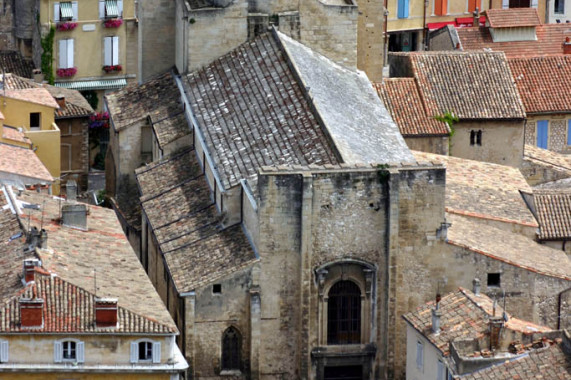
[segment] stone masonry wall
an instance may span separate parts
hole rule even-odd
[[[0,50],[15,50],[16,48],[13,31],[14,25],[14,17],[13,0],[0,0]]]
[[[570,117],[568,114],[559,114],[557,115],[552,115],[528,116],[525,128],[525,143],[530,145],[537,146],[536,134],[537,122],[539,120],[548,120],[549,123],[548,128],[548,144],[547,149],[553,151],[566,154],[571,154],[571,146],[567,144],[567,130],[568,126],[567,124]]]
[[[384,2],[380,0],[356,0],[359,9],[357,40],[357,68],[366,72],[370,80],[374,82],[380,82],[382,79],[384,48],[383,23],[384,19]]]

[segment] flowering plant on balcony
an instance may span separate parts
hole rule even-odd
[[[61,68],[56,70],[56,75],[59,77],[70,77],[74,76],[77,72],[77,68],[76,67],[73,67],[69,68]]]
[[[103,128],[108,129],[109,127],[109,113],[107,112],[98,112],[90,116],[89,124],[89,128]]]
[[[103,65],[103,70],[107,73],[118,71],[120,71],[122,70],[122,66],[120,65],[105,65],[104,67]]]
[[[121,26],[123,24],[123,20],[121,19],[109,19],[104,22],[104,27],[107,28],[117,28]]]
[[[56,25],[56,29],[59,31],[67,31],[75,29],[78,25],[78,23],[74,22],[61,22],[63,23],[59,23]]]

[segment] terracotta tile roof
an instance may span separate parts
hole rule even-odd
[[[24,58],[20,52],[16,51],[0,51],[0,72],[2,71],[1,68],[4,68],[5,72],[28,78],[32,78],[33,68],[33,62],[30,60]]]
[[[54,179],[46,168],[36,155],[33,150],[25,148],[0,143],[0,178],[7,176],[18,177],[26,184],[34,184],[38,182],[46,182],[51,183]]]
[[[571,378],[571,361],[565,352],[561,342],[542,349],[534,350],[525,355],[517,357],[513,360],[503,362],[494,366],[459,377],[458,378],[464,380],[535,380],[539,379],[564,380]]]
[[[441,331],[437,334],[433,333],[431,311],[435,306],[435,300],[419,307],[416,311],[405,314],[403,318],[441,351],[444,356],[449,356],[449,342],[459,339],[465,340],[483,337],[488,331],[488,318],[493,315],[493,301],[484,294],[477,295],[466,289],[461,288],[457,291],[447,294],[442,297],[439,304],[439,309],[441,313],[440,325]],[[545,332],[552,330],[547,327],[541,326],[512,317],[508,313],[509,319],[505,326],[508,329],[528,333]],[[497,305],[496,315],[502,315],[503,309]]]
[[[191,133],[191,130],[187,123],[185,115],[183,111],[182,111],[177,114],[172,115],[165,118],[156,120],[152,119],[152,125],[159,147],[163,148],[168,144]]]
[[[265,165],[282,164],[338,164],[337,158],[309,105],[288,63],[287,58],[272,35],[268,33],[243,45],[204,68],[188,75],[185,79],[185,88],[195,116],[202,129],[220,175],[223,186],[228,188],[237,185],[241,179],[256,180],[258,168]]]
[[[541,240],[564,240],[571,239],[571,189],[561,190],[542,190],[534,189],[533,196],[537,218],[539,223],[539,231],[538,238]]]
[[[118,322],[116,327],[108,328],[95,327],[95,295],[61,278],[43,274],[36,270],[34,283],[27,286],[20,296],[14,297],[0,309],[0,332],[7,332],[11,333],[18,332],[27,333],[32,330],[36,333],[142,333],[169,334],[178,332],[174,327],[161,324],[150,318],[137,314],[118,305]],[[23,328],[20,324],[19,298],[34,298],[34,295],[44,300],[43,311],[43,326],[34,328]]]
[[[523,119],[525,115],[524,109],[512,77],[508,63],[503,53],[471,52],[447,52],[390,53],[392,55],[404,57],[411,63],[414,77],[429,116],[441,115],[447,112],[452,112],[461,119]]]
[[[446,165],[446,208],[448,212],[467,216],[535,227],[539,226],[533,215],[521,197],[520,191],[530,192],[533,191],[517,168],[448,156],[444,156],[414,151],[415,158],[419,161],[431,161]]]
[[[25,101],[38,104],[45,106],[51,107],[55,109],[59,108],[58,104],[52,96],[46,89],[42,88],[30,88],[26,89],[15,89],[17,90],[8,89],[1,94],[9,98]]]
[[[142,84],[134,83],[127,86],[122,89],[105,96],[113,126],[118,131],[140,122],[144,122],[149,115],[155,120],[160,120],[178,114],[182,109],[180,102],[180,94],[170,71],[157,76]]]
[[[2,129],[2,138],[7,139],[23,143],[29,144],[31,148],[31,143],[30,139],[26,136],[24,132],[20,132],[17,128],[4,125]]]
[[[487,18],[489,25],[494,28],[511,27],[528,27],[542,25],[536,8],[510,8],[508,9],[490,9],[484,12]]]
[[[469,250],[526,270],[548,276],[571,281],[571,261],[562,250],[550,248],[520,234],[493,227],[475,219],[470,219],[447,213],[447,218],[452,224],[448,232],[446,243]]]
[[[33,80],[9,73],[6,73],[3,77],[0,73],[0,81],[4,81],[7,89],[19,90],[24,89],[30,89],[42,87],[33,81]]]
[[[211,192],[202,173],[201,167],[196,158],[194,150],[188,150],[180,154],[165,158],[146,167],[137,169],[136,173],[141,193],[142,207],[152,228],[178,292],[185,292],[246,267],[256,261],[255,253],[239,225],[225,228],[221,224],[221,219],[211,198]]]
[[[176,329],[174,322],[147,276],[130,244],[126,238],[114,211],[110,209],[89,205],[88,231],[81,230],[62,226],[59,221],[61,204],[65,202],[53,197],[25,190],[19,198],[20,201],[41,205],[41,210],[31,212],[31,225],[39,228],[41,223],[48,234],[48,249],[38,250],[38,254],[45,269],[72,284],[90,292],[94,290],[94,275],[96,274],[97,296],[118,298],[118,305],[131,312],[150,319],[171,329]]]
[[[493,42],[488,28],[476,28],[472,27],[456,28],[457,33],[461,43],[462,50],[469,51],[488,49],[504,52],[507,57],[528,57],[550,55],[563,55],[563,43],[566,37],[571,37],[571,25],[567,24],[548,24],[535,27],[537,39],[532,41]]]
[[[570,178],[571,176],[571,156],[562,154],[552,151],[540,148],[530,145],[524,145],[524,160],[530,161],[537,165],[550,167],[555,170],[567,173]]]
[[[398,126],[402,135],[406,137],[411,136],[437,136],[448,135],[450,131],[446,123],[437,120],[427,114],[425,108],[422,98],[418,89],[414,78],[387,78],[381,83],[374,84],[375,87],[388,110]]]
[[[528,113],[560,112],[571,113],[571,55],[565,55],[561,56],[528,57],[524,58],[512,58],[508,59],[509,64],[518,89],[526,111]]]

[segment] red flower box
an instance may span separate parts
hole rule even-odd
[[[123,20],[121,19],[109,19],[104,22],[104,27],[107,28],[117,28],[121,26],[123,24]]]
[[[56,25],[56,29],[59,31],[67,31],[75,29],[78,25],[78,23],[74,22],[62,22],[64,23],[59,23]]]
[[[120,65],[104,65],[102,69],[107,73],[113,72],[117,72],[122,70],[122,66]]]
[[[74,76],[77,72],[77,68],[75,67],[71,67],[73,68],[65,68],[57,69],[56,71],[56,75],[59,77],[70,77]]]

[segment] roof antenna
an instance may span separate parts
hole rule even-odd
[[[45,205],[45,201],[46,203],[45,199],[44,199],[41,212],[41,218],[40,233],[43,229],[44,212]]]

